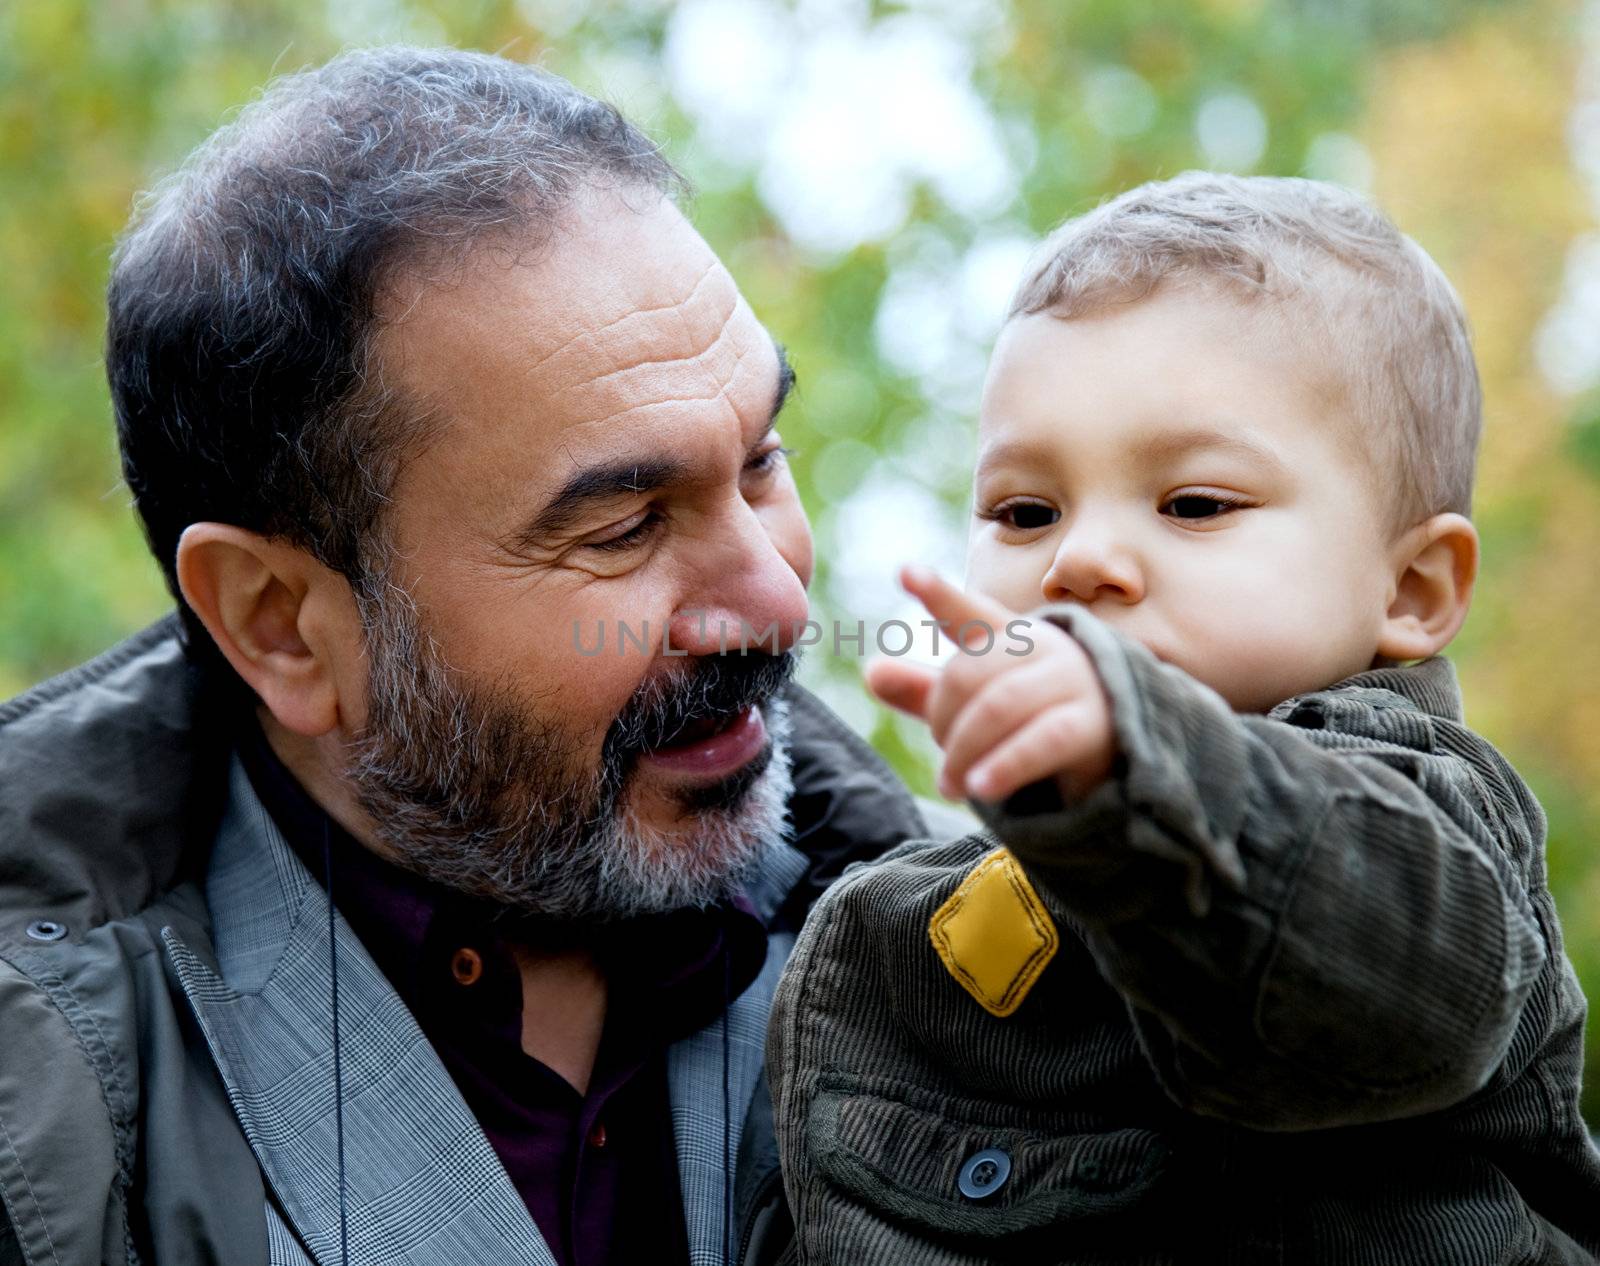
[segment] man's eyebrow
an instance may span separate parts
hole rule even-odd
[[[573,525],[586,508],[598,502],[655,490],[682,479],[686,471],[685,464],[674,459],[659,458],[643,460],[628,460],[594,465],[574,472],[544,506],[511,539],[511,547],[536,543]]]
[[[755,440],[748,446],[747,455],[753,456],[776,428],[778,418],[791,396],[796,383],[796,376],[788,360],[785,346],[774,341],[773,345],[777,355],[779,371],[778,382],[769,419]]]
[[[686,478],[687,468],[683,462],[667,458],[632,460],[599,464],[576,471],[535,515],[509,539],[508,546],[514,550],[536,544],[572,526],[587,507],[610,499],[650,492]],[[791,395],[796,379],[783,345],[775,342],[779,374],[770,420],[754,448],[770,433],[780,412]]]
[[[779,378],[771,413],[772,418],[776,419],[785,406],[791,395],[796,383],[796,376],[788,358],[785,346],[781,343],[774,341],[774,347],[777,355],[779,371]]]

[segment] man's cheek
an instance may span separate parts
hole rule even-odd
[[[552,636],[547,646],[546,667],[568,685],[574,685],[592,699],[594,691],[608,689],[623,676],[637,681],[660,648],[662,635],[671,615],[671,585],[663,582],[657,569],[647,568],[619,576],[588,581],[556,618],[540,623]]]

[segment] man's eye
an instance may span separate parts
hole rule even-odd
[[[763,474],[777,470],[786,463],[788,457],[793,456],[794,450],[780,445],[767,449],[751,458],[745,468],[748,473]]]
[[[1060,512],[1052,507],[1038,503],[1015,503],[999,510],[995,516],[1007,525],[1018,530],[1035,530],[1053,525],[1060,519]]]
[[[585,548],[609,552],[619,552],[639,546],[655,534],[661,524],[661,516],[652,510],[644,516],[637,524],[613,537],[586,543]]]
[[[1164,516],[1186,520],[1199,520],[1219,517],[1231,511],[1242,508],[1246,502],[1216,494],[1186,493],[1169,498],[1162,504],[1160,511]]]

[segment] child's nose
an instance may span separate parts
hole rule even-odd
[[[1042,582],[1041,591],[1046,602],[1076,601],[1089,604],[1101,599],[1130,605],[1142,600],[1146,592],[1143,572],[1133,552],[1123,547],[1100,525],[1076,525],[1064,537]]]

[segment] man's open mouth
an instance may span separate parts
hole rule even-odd
[[[726,731],[743,717],[745,710],[735,713],[696,719],[677,729],[652,750],[656,752],[670,751],[687,747],[702,742]]]
[[[683,793],[685,782],[701,788],[738,776],[758,777],[772,753],[764,713],[794,675],[796,656],[788,651],[780,656],[713,656],[693,661],[677,675],[645,682],[619,715],[605,739],[608,767],[617,769],[620,783],[634,767],[670,777]]]
[[[767,742],[767,734],[760,707],[751,705],[734,714],[698,719],[676,729],[665,743],[644,752],[643,761],[650,765],[689,777],[724,777],[746,765],[760,753]]]

